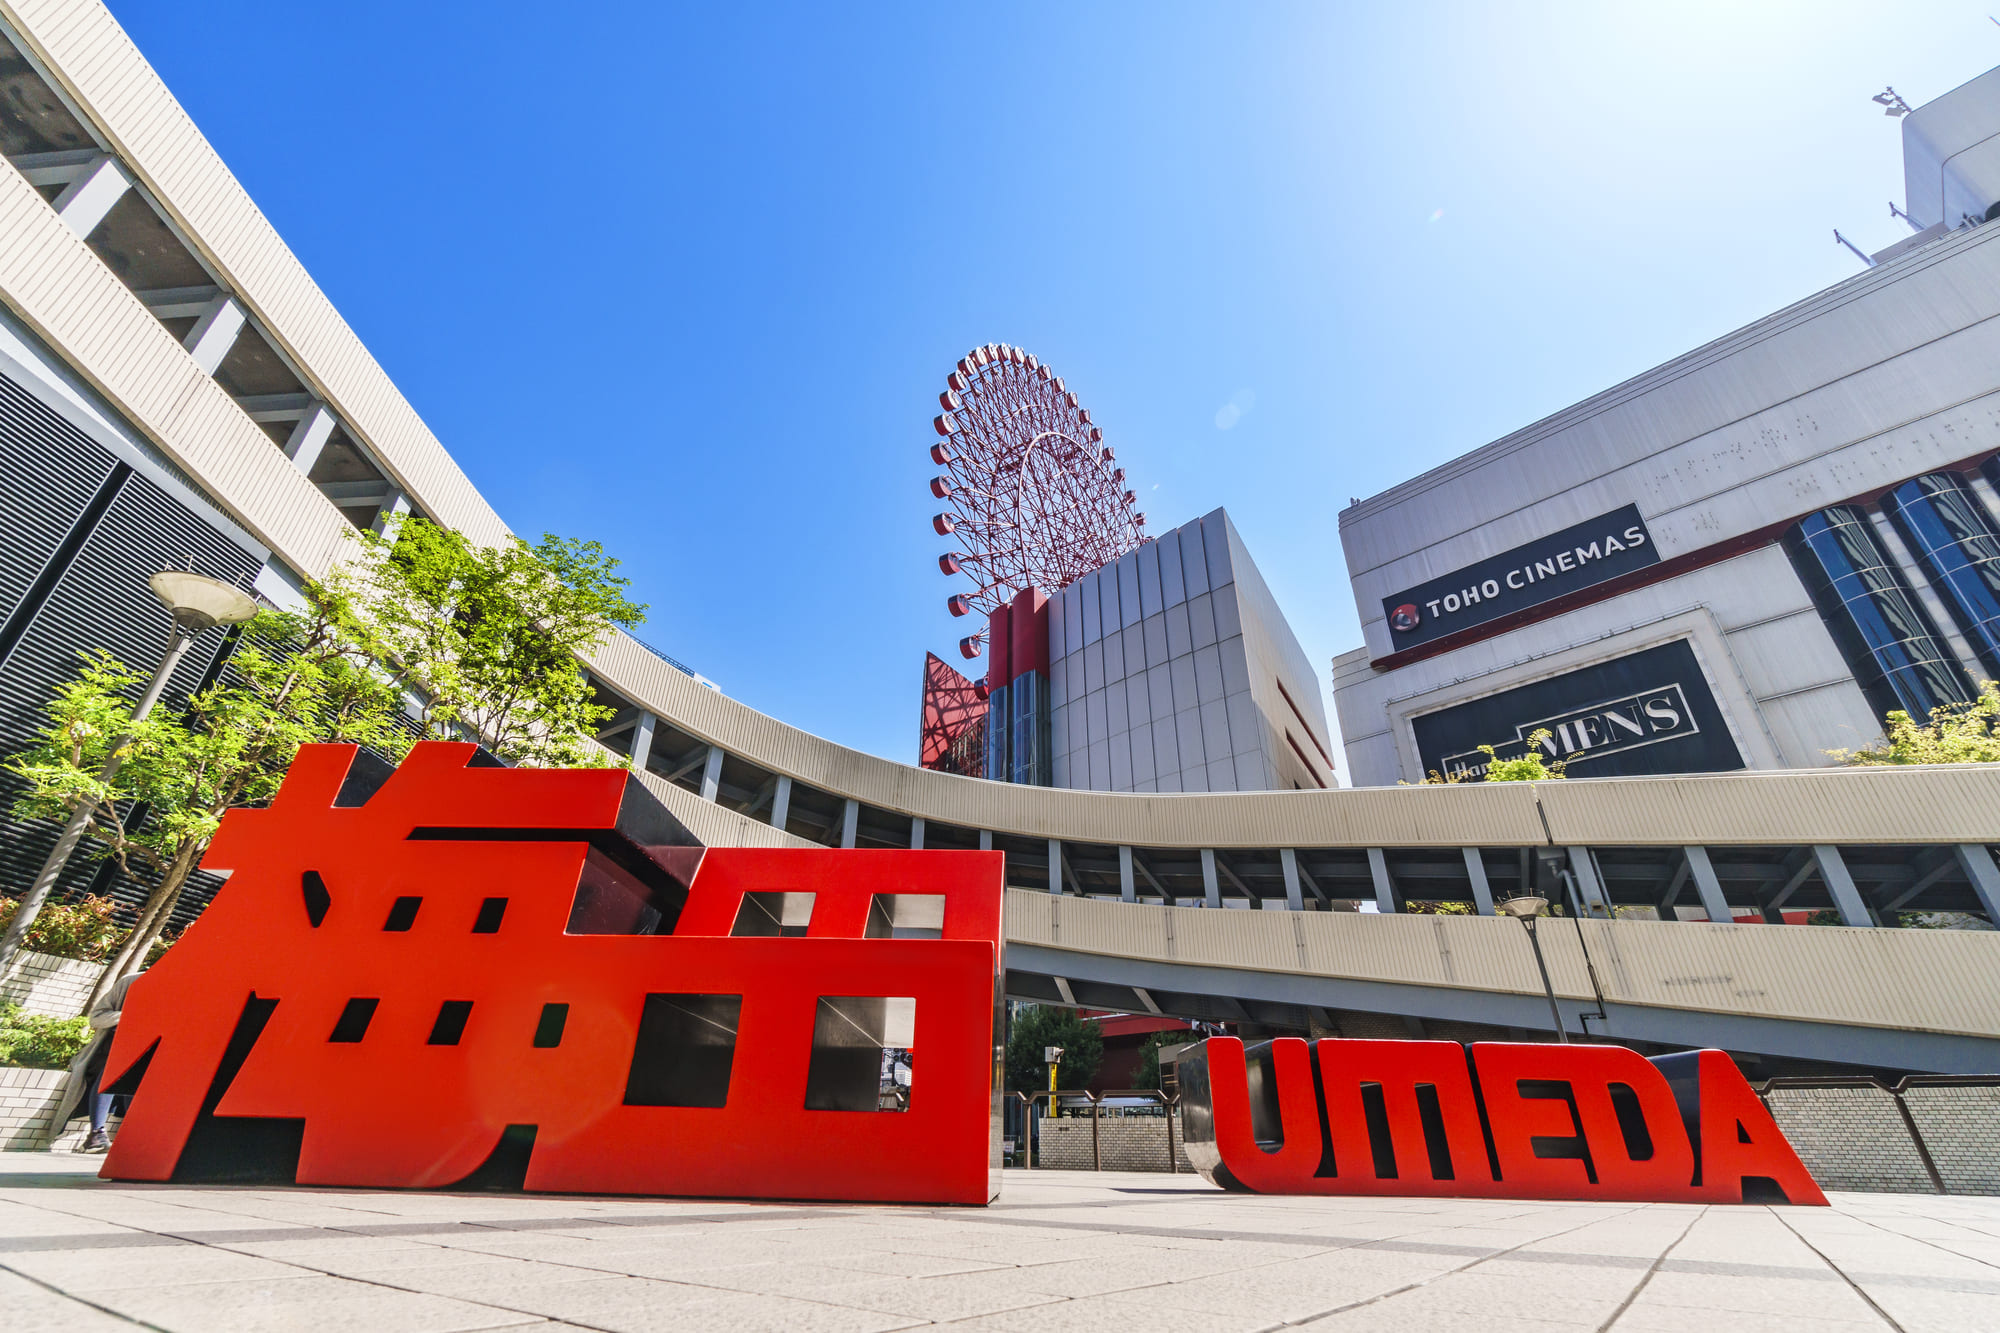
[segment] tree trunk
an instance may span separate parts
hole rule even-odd
[[[140,960],[167,922],[193,869],[201,848],[191,844],[176,856],[142,908],[138,919],[119,951],[104,970],[81,1011],[86,1015],[108,989]]]

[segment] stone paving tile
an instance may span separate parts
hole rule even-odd
[[[1714,1311],[1686,1307],[1649,1305],[1641,1299],[1628,1308],[1610,1327],[1611,1333],[1715,1333],[1725,1329],[1730,1333],[1882,1333],[1892,1326],[1872,1313],[1868,1322],[1838,1321],[1800,1315],[1778,1315],[1731,1312],[1726,1320],[1719,1319]],[[1961,1327],[1975,1329],[1982,1326],[1974,1324]]]
[[[1162,1309],[1131,1304],[1114,1297],[1095,1297],[1030,1307],[975,1317],[945,1326],[955,1333],[1254,1333],[1269,1327],[1269,1321],[1247,1314],[1220,1314],[1210,1311]]]
[[[1018,1269],[910,1279],[886,1279],[865,1283],[843,1285],[817,1294],[818,1299],[834,1304],[933,1321],[952,1321],[1030,1307],[1050,1307],[1065,1299],[1021,1284]]]
[[[193,1245],[82,1251],[49,1251],[5,1255],[4,1262],[11,1270],[66,1290],[83,1291],[168,1284],[244,1281],[280,1281],[314,1275],[296,1267],[271,1260]]]
[[[880,1333],[921,1324],[920,1319],[826,1304],[784,1296],[731,1292],[637,1278],[614,1278],[541,1285],[497,1287],[480,1298],[491,1305],[570,1320],[615,1333],[657,1333],[714,1329],[729,1333],[787,1333],[802,1329],[827,1330],[831,1333]]]
[[[389,1291],[368,1285],[314,1276],[271,1282],[197,1283],[117,1289],[90,1293],[91,1300],[136,1320],[187,1333],[284,1333],[353,1330],[360,1333],[443,1333],[535,1322],[539,1317],[442,1297]]]
[[[89,1178],[95,1163],[11,1153],[0,1158],[0,1328],[131,1327],[88,1301],[171,1330],[556,1330],[814,1329],[874,1333],[941,1322],[958,1329],[1169,1333],[1304,1327],[1542,1333],[1784,1328],[1846,1333],[1888,1327],[1870,1298],[1909,1332],[2000,1328],[2000,1200],[1844,1194],[1832,1210],[1227,1195],[1173,1176],[1009,1175],[1001,1204],[986,1210],[110,1184]],[[19,1274],[28,1274],[77,1296],[70,1300]]]
[[[1471,1313],[1439,1306],[1420,1293],[1409,1293],[1355,1309],[1338,1312],[1303,1326],[1310,1329],[1354,1333],[1577,1333],[1596,1327],[1591,1324],[1483,1313]]]
[[[134,1326],[124,1318],[92,1308],[10,1272],[0,1271],[0,1308],[8,1333],[107,1333],[111,1330],[130,1333]]]
[[[1780,1315],[1789,1313],[1807,1317],[1864,1322],[1873,1315],[1865,1300],[1836,1272],[1827,1270],[1808,1278],[1775,1275],[1733,1276],[1709,1273],[1657,1272],[1643,1292],[1648,1304],[1706,1309],[1710,1311]]]

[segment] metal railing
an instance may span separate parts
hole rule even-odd
[[[1827,1089],[1871,1089],[1885,1094],[1892,1099],[1902,1125],[1935,1192],[1941,1195],[1951,1194],[1932,1150],[1905,1100],[1905,1093],[1917,1089],[1959,1087],[2000,1089],[2000,1076],[1972,1075],[1909,1075],[1892,1084],[1872,1076],[1777,1077],[1752,1087],[1769,1108],[1772,1091]]]
[[[1123,1089],[1094,1093],[1084,1090],[1039,1091],[1029,1094],[1013,1092],[1006,1095],[1023,1107],[1022,1162],[1025,1169],[1036,1169],[1036,1156],[1043,1145],[1040,1127],[1045,1119],[1083,1117],[1060,1117],[1064,1103],[1073,1104],[1080,1098],[1090,1109],[1092,1170],[1104,1170],[1102,1125],[1105,1101],[1113,1099],[1144,1099],[1158,1104],[1160,1111],[1151,1117],[1160,1120],[1164,1126],[1166,1171],[1177,1174],[1181,1148],[1174,1128],[1180,1099],[1152,1089]],[[1052,1103],[1052,1114],[1044,1116],[1036,1112],[1044,1103]]]

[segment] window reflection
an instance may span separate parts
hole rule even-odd
[[[1951,473],[1921,476],[1896,487],[1883,504],[1988,673],[2000,679],[2000,536],[1983,504],[1961,478]]]
[[[1785,548],[1856,679],[1878,715],[1899,708],[1922,720],[1938,705],[1972,699],[1972,687],[1875,534],[1866,513],[1856,506],[1836,506],[1806,517],[1785,534]]]

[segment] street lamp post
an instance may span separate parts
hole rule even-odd
[[[163,658],[133,712],[131,725],[135,726],[147,717],[194,638],[210,627],[245,622],[257,612],[256,601],[243,591],[219,580],[185,571],[164,571],[149,578],[149,587],[171,614],[174,627]],[[97,803],[86,799],[78,805],[19,907],[0,946],[0,976],[6,973],[52,888],[84,834]],[[108,786],[123,765],[129,731],[114,740],[96,780]]]
[[[1537,894],[1522,894],[1496,903],[1498,910],[1521,921],[1528,934],[1548,1001],[1559,1042],[1567,1044],[1568,1039],[1539,942],[1537,931],[1537,919],[1547,905],[1546,899]]]

